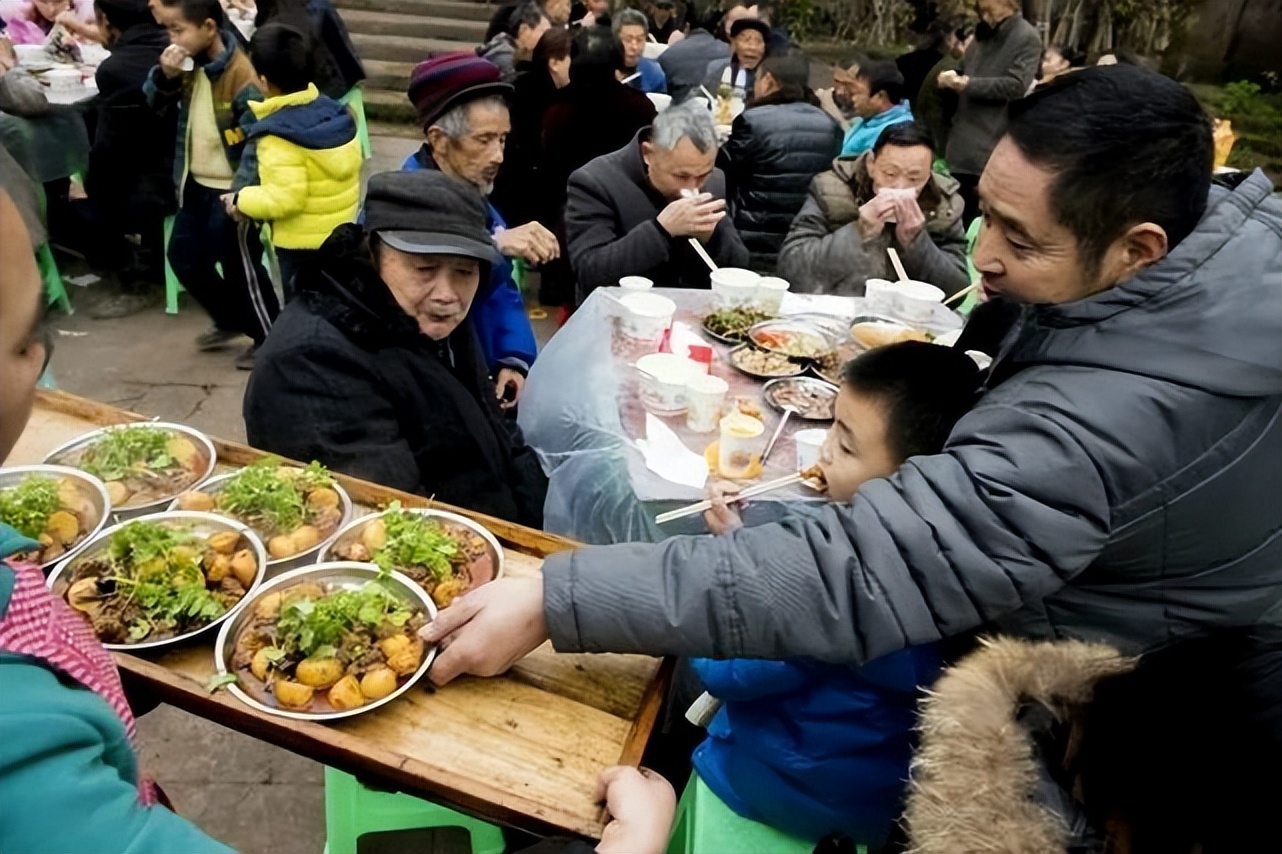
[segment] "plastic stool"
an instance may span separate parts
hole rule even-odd
[[[367,833],[415,828],[442,827],[462,827],[470,834],[472,854],[503,854],[505,842],[500,828],[422,799],[404,794],[378,791],[367,788],[354,777],[327,766],[324,770],[326,815],[327,854],[356,854],[358,837]]]
[[[339,102],[350,110],[356,123],[357,135],[363,159],[368,161],[372,156],[372,148],[363,101],[363,92],[358,84],[351,89],[339,99]]]
[[[743,854],[806,854],[814,850],[816,841],[790,835],[758,822],[738,816],[719,798],[713,793],[696,773],[692,774],[680,800],[673,831],[667,849],[668,854],[721,854],[728,852]]]
[[[73,314],[73,308],[56,262],[49,244],[45,242],[35,251],[38,268],[45,290],[47,305],[57,304],[67,315]]]

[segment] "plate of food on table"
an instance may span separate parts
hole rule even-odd
[[[838,386],[820,379],[803,377],[777,379],[767,382],[763,389],[763,399],[777,411],[791,410],[793,418],[815,421],[831,421],[834,417],[834,407],[839,391]]]
[[[702,325],[704,332],[717,341],[728,344],[740,344],[746,340],[748,331],[753,326],[764,321],[774,319],[773,315],[759,308],[751,306],[735,306],[719,309],[704,317]]]
[[[13,557],[37,564],[43,570],[48,570],[59,561],[73,556],[90,539],[100,532],[110,519],[111,505],[104,485],[97,479],[79,470],[60,466],[33,465],[0,469],[0,522],[8,525],[38,544],[36,549],[18,553]]]
[[[341,561],[322,563],[286,572],[259,588],[236,617],[223,625],[215,644],[216,685],[226,685],[232,694],[252,707],[271,714],[301,720],[324,721],[352,716],[383,706],[405,692],[426,673],[436,652],[418,637],[418,631],[436,617],[436,607],[422,587],[404,575],[367,564]]]

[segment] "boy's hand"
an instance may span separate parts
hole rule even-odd
[[[733,500],[740,490],[739,485],[724,481],[712,481],[707,487],[707,499],[712,503],[712,507],[704,513],[704,519],[709,531],[715,535],[722,535],[743,527],[742,519],[734,508],[742,509],[744,502]]]
[[[604,770],[598,785],[598,797],[603,797],[612,820],[604,829],[601,841],[595,850],[600,854],[662,854],[666,849],[676,806],[676,796],[671,784],[660,775],[648,769],[625,766],[614,766]]]
[[[185,50],[177,45],[171,43],[162,53],[159,58],[159,65],[165,77],[172,79],[179,77],[184,71],[183,66],[189,56]]]
[[[239,211],[236,205],[236,193],[227,193],[220,196],[220,199],[228,216],[234,221],[240,221],[245,218]]]

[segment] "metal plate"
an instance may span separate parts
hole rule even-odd
[[[268,559],[268,568],[274,570],[297,565],[312,563],[311,557],[336,539],[353,518],[354,508],[350,497],[343,487],[335,480],[332,488],[337,492],[342,513],[334,532],[311,548],[286,558]],[[228,481],[240,474],[239,470],[209,478],[199,484],[199,490],[195,487],[184,492],[198,491],[215,495],[223,489]],[[170,511],[180,510],[181,495],[168,506]],[[239,521],[234,515],[220,510],[209,511]],[[265,544],[268,539],[256,531]]]
[[[743,344],[730,351],[728,355],[730,364],[741,372],[755,378],[768,380],[784,377],[797,377],[806,371],[806,365],[790,358],[789,361],[796,369],[790,373],[784,374],[765,374],[756,372],[740,365],[737,360],[740,354],[749,350],[758,349],[749,344]]]
[[[235,618],[224,622],[215,643],[215,664],[219,675],[233,673],[232,662],[237,638],[251,621],[256,603],[271,592],[280,592],[303,582],[321,583],[329,591],[336,589],[357,589],[368,582],[379,578],[380,570],[373,565],[344,561],[317,564],[289,571],[260,586],[243,600]],[[354,709],[331,712],[307,712],[280,708],[261,703],[235,684],[228,685],[228,691],[248,706],[268,714],[297,720],[312,721],[331,721],[365,713],[389,703],[406,692],[424,676],[434,659],[437,647],[426,649],[421,665],[405,682],[389,695]],[[436,618],[437,611],[430,597],[406,576],[393,572],[381,580],[396,596],[426,612],[429,623]]]
[[[822,352],[829,352],[836,346],[824,328],[804,322],[785,318],[767,321],[755,325],[749,329],[748,338],[757,348],[772,352],[776,352],[793,359],[806,360],[818,358],[820,354],[809,356],[795,355],[785,352],[770,340],[770,335],[785,333],[797,336],[804,336],[810,338],[819,346],[825,348]]]
[[[818,328],[827,333],[830,340],[835,344],[841,341],[845,338],[852,323],[849,317],[818,313],[802,313],[790,315],[786,319],[806,324]]]
[[[701,323],[701,328],[704,333],[715,340],[730,345],[737,345],[743,343],[747,340],[747,334],[752,325],[746,327],[741,335],[733,336],[723,334],[715,332],[708,328],[707,321],[711,314],[704,317]],[[756,322],[760,323],[778,319],[769,315],[764,312],[760,312],[767,315],[764,319]],[[715,310],[712,314],[719,313]],[[722,311],[727,309],[721,309],[717,311]]]
[[[174,494],[143,504],[113,507],[113,515],[118,519],[131,518],[161,511],[181,493],[197,487],[213,474],[217,461],[216,451],[210,439],[203,433],[185,425],[171,422],[133,422],[108,426],[91,431],[56,448],[46,455],[43,462],[48,464],[76,466],[79,456],[74,454],[74,463],[71,458],[75,452],[82,451],[110,432],[130,427],[149,427],[180,434],[193,441],[207,456],[207,465],[193,482]],[[70,459],[58,459],[65,455]]]
[[[79,543],[58,557],[39,565],[42,571],[47,571],[61,562],[75,557],[102,531],[111,518],[111,506],[105,487],[101,481],[87,473],[71,467],[51,465],[27,465],[0,469],[0,491],[15,487],[32,475],[42,475],[56,480],[67,479],[76,481],[79,489],[91,503],[96,515],[96,521]]]
[[[129,644],[102,643],[106,649],[133,652],[179,644],[205,633],[239,613],[262,583],[266,572],[266,551],[261,541],[249,527],[235,520],[214,514],[191,511],[160,512],[120,522],[102,531],[85,545],[74,558],[60,562],[48,578],[47,584],[51,591],[60,577],[71,575],[74,566],[108,548],[113,535],[128,525],[137,522],[151,522],[170,523],[191,528],[194,534],[206,536],[223,531],[235,531],[244,537],[254,551],[258,570],[253,581],[240,601],[226,613],[204,626],[181,635],[163,640]]]
[[[837,386],[823,380],[805,376],[777,379],[766,383],[763,389],[763,399],[777,411],[783,412],[783,405],[776,399],[781,391],[791,388],[802,388],[830,397],[829,415],[825,416],[810,415],[799,409],[794,408],[793,418],[811,421],[827,422],[834,420],[832,412],[839,390]]]
[[[495,570],[494,578],[503,577],[505,561],[505,554],[496,537],[486,528],[474,520],[455,513],[431,508],[406,507],[400,509],[431,519],[437,519],[443,522],[468,529],[481,537],[487,543]],[[338,532],[325,546],[319,554],[318,563],[345,560],[334,553],[338,548],[359,537],[365,526],[390,511],[383,511],[355,519],[342,528]]]

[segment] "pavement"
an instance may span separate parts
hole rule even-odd
[[[80,260],[58,255],[76,311],[73,315],[52,314],[55,348],[51,369],[56,383],[62,389],[149,415],[182,422],[223,438],[244,441],[241,401],[249,373],[235,370],[232,360],[248,340],[216,353],[198,353],[192,340],[209,326],[207,316],[184,296],[177,316],[165,315],[161,306],[123,319],[95,320],[88,316],[93,304],[107,295],[107,287]],[[317,763],[167,706],[161,706],[138,720],[142,767],[159,781],[179,812],[211,835],[244,854],[320,854],[325,846],[323,768]],[[368,173],[395,170],[418,143],[412,139],[376,136]],[[551,333],[544,324],[538,324],[541,339]]]

